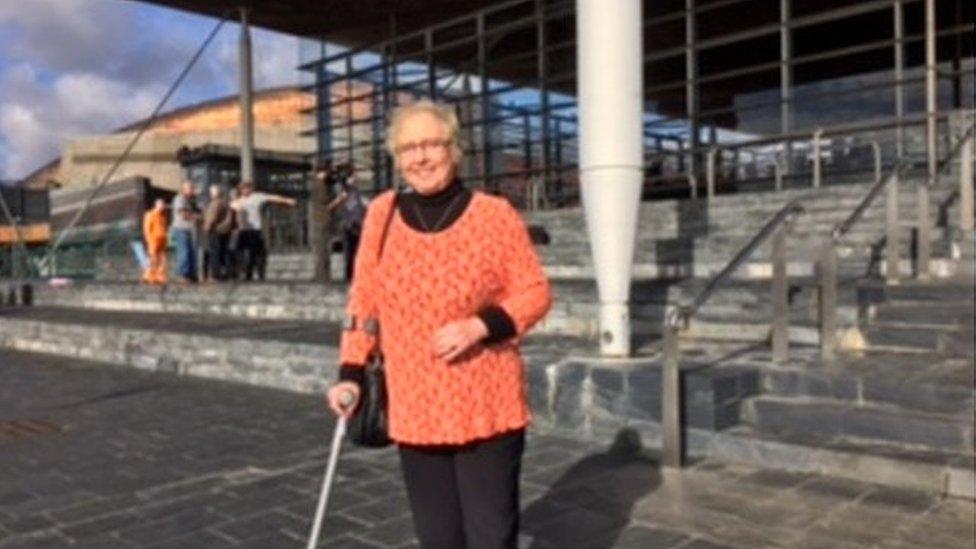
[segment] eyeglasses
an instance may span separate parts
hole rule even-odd
[[[401,156],[416,154],[421,151],[428,154],[434,152],[439,153],[443,153],[452,142],[451,140],[441,139],[427,139],[420,141],[402,144],[395,147],[394,151],[396,155]]]

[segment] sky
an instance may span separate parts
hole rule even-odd
[[[129,0],[0,0],[0,180],[18,180],[58,156],[68,141],[79,136],[105,133],[147,117],[218,21],[213,19]],[[239,26],[227,22],[164,110],[237,93],[237,49]],[[295,37],[252,28],[254,79],[256,89],[294,84],[299,82],[299,42]]]

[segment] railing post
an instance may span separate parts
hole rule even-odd
[[[662,465],[671,468],[680,468],[683,464],[684,451],[683,444],[681,418],[680,367],[679,368],[680,355],[679,332],[680,328],[677,322],[672,322],[669,317],[665,322],[663,340],[662,397]]]
[[[974,229],[974,187],[974,173],[973,168],[974,142],[976,135],[970,134],[961,147],[960,158],[959,181],[960,211],[960,227],[963,232],[971,233]]]
[[[831,236],[830,242],[823,248],[818,265],[819,289],[818,310],[820,335],[820,346],[821,358],[827,362],[835,358],[837,331],[836,311],[837,301],[837,256],[836,243]]]
[[[874,180],[875,182],[879,181],[882,177],[882,166],[881,147],[877,141],[873,141],[871,144],[874,158],[874,170],[875,176]]]
[[[817,128],[813,133],[812,137],[813,161],[812,171],[813,173],[813,188],[818,189],[820,188],[822,183],[821,164],[821,139],[823,131],[821,128]]]
[[[899,205],[900,197],[899,193],[900,181],[896,172],[888,182],[886,191],[885,212],[886,268],[885,276],[887,284],[898,284],[900,277],[901,249],[901,233],[899,213]]]
[[[788,228],[788,222],[777,230],[773,238],[772,250],[773,270],[772,290],[773,312],[773,319],[771,335],[773,362],[783,364],[788,360],[789,344],[788,293],[786,251],[786,239]]]
[[[714,198],[716,190],[716,157],[718,152],[717,148],[713,146],[708,152],[707,157],[707,197],[710,199]]]
[[[783,173],[782,168],[780,164],[780,158],[778,154],[774,156],[774,172],[775,190],[778,192],[783,190]]]
[[[917,221],[916,260],[916,276],[923,280],[928,278],[930,273],[931,244],[930,190],[928,181],[919,181],[917,185],[917,197],[916,201]]]

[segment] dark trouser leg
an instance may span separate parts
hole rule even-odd
[[[228,278],[232,280],[237,280],[239,271],[240,257],[240,236],[239,232],[232,232],[228,239],[227,250],[227,262]]]
[[[516,549],[519,524],[519,503],[518,482],[524,445],[524,430],[518,430],[460,450],[455,457],[455,469],[458,492],[460,497],[467,549]]]
[[[212,232],[209,236],[208,241],[208,271],[211,278],[216,279],[222,279],[225,274],[226,235],[222,235],[216,232]]]
[[[453,452],[421,449],[401,446],[399,451],[401,464],[411,508],[415,530],[422,549],[464,549],[465,545],[462,516],[455,476]]]
[[[355,259],[360,239],[360,230],[344,230],[344,247],[343,245],[345,260],[345,277],[346,281],[351,281],[354,273]]]
[[[257,231],[251,230],[246,230],[240,232],[240,245],[244,255],[245,266],[244,270],[245,280],[249,281],[252,280],[255,268],[257,264],[257,241],[256,239]]]
[[[267,260],[267,248],[262,233],[256,230],[255,237],[255,244],[256,266],[258,279],[262,281],[265,280]]]

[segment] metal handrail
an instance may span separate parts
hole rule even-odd
[[[675,328],[682,328],[687,326],[691,318],[698,310],[711,296],[719,285],[725,281],[747,258],[785,222],[790,221],[805,211],[797,199],[786,204],[771,218],[764,225],[737,253],[724,267],[721,271],[712,277],[707,284],[687,306],[672,308],[665,319],[667,326]]]
[[[910,169],[925,164],[921,161],[914,161],[907,159],[903,159],[895,165],[886,177],[877,181],[866,194],[845,220],[834,227],[830,236],[836,241],[843,237],[863,215],[883,189],[890,183],[898,178]],[[958,140],[938,164],[937,171],[942,172],[948,167],[965,142],[976,129],[976,125],[971,124],[967,130]]]

